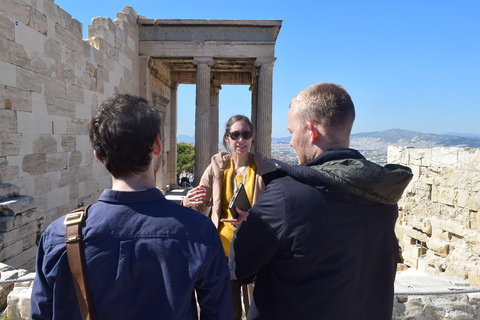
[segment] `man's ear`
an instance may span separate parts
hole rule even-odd
[[[94,155],[97,160],[98,161],[103,164],[103,162],[97,155],[95,149],[94,151]]]
[[[317,141],[320,137],[320,133],[318,129],[313,122],[309,121],[308,120],[307,125],[309,131],[310,137],[311,142],[313,142]]]
[[[157,135],[154,140],[153,145],[153,150],[155,155],[157,156],[161,154],[162,150],[162,145],[160,137],[160,135]]]

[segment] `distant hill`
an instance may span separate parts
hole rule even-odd
[[[458,136],[451,134],[446,134],[442,135],[438,134],[422,133],[413,131],[397,129],[391,129],[391,130],[363,133],[352,134],[351,136],[352,142],[364,138],[373,138],[385,143],[395,145],[418,147],[422,147],[421,145],[425,144],[425,147],[442,146],[446,147],[457,146],[476,148],[480,148],[480,137],[472,136]]]
[[[352,134],[350,144],[351,148],[358,149],[367,159],[381,164],[385,164],[387,159],[387,150],[389,145],[398,146],[405,146],[417,148],[450,147],[461,147],[480,148],[480,135],[470,134],[454,135],[456,134],[433,134],[397,129],[392,129],[383,131]],[[289,145],[291,137],[285,137],[281,138],[272,138],[272,156],[286,162],[295,162],[296,158],[291,147]]]
[[[195,143],[195,138],[187,135],[178,135],[177,138],[177,143],[179,142],[183,142],[193,144]]]

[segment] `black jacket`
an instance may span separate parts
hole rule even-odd
[[[256,276],[254,293],[248,319],[286,319],[291,320],[316,319],[366,319],[370,320],[381,319],[390,320],[392,316],[394,281],[398,256],[398,245],[394,230],[398,209],[396,204],[412,177],[411,169],[398,165],[389,165],[382,167],[365,159],[358,151],[350,149],[336,149],[325,152],[306,165],[290,166],[279,163],[281,168],[263,176],[267,187],[236,232],[231,244],[229,264],[232,278],[248,282]]]

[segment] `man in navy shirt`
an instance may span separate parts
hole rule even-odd
[[[155,158],[163,151],[159,133],[161,120],[159,114],[141,97],[122,94],[113,96],[102,103],[90,126],[90,137],[96,157],[112,175],[112,189],[104,191],[98,202],[91,206],[82,229],[86,275],[89,285],[96,319],[198,319],[198,313],[201,319],[232,319],[230,280],[223,249],[217,230],[208,218],[197,212],[167,200],[154,185]],[[38,248],[36,270],[31,303],[31,319],[82,319],[67,259],[65,240],[65,227],[62,218],[51,224],[43,234]]]

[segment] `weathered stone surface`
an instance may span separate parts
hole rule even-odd
[[[17,69],[14,64],[10,64],[0,60],[0,85],[15,87],[17,84]]]
[[[41,74],[32,71],[20,68],[17,68],[17,77],[16,87],[22,89],[30,90],[39,93],[43,91],[43,84],[45,80],[50,78],[43,77]]]
[[[12,319],[28,319],[30,315],[30,304],[32,288],[30,287],[18,287],[16,286],[8,296],[7,302],[9,307],[4,311],[6,316]]]
[[[0,13],[0,35],[4,35],[2,36],[9,40],[14,40],[15,30],[15,26],[14,21],[10,20],[7,15],[3,14]],[[6,47],[1,47],[4,48]]]
[[[46,158],[47,172],[57,171],[61,171],[66,169],[67,167],[67,155],[64,151],[63,153],[47,153]]]
[[[3,133],[5,134],[0,134],[0,147],[1,149],[0,154],[4,156],[10,156],[19,155],[20,145],[22,140],[22,136],[21,134],[11,133]]]
[[[34,154],[47,153],[53,153],[57,152],[57,142],[53,136],[51,135],[41,135],[33,144],[33,152]]]
[[[79,168],[82,161],[83,156],[81,152],[79,151],[75,151],[71,153],[69,157],[69,169],[72,170]]]
[[[61,140],[61,145],[65,152],[66,151],[74,151],[76,148],[76,136],[74,135],[62,135]]]
[[[42,154],[38,154],[26,155],[23,162],[22,166],[22,170],[30,174],[34,175],[47,172],[46,169],[46,155],[47,154],[43,153]]]
[[[14,197],[6,198],[0,201],[0,216],[9,216],[20,215],[35,208],[35,201],[33,197],[27,196],[18,196]],[[3,230],[4,232],[9,230]]]
[[[2,12],[15,19],[24,24],[28,24],[29,20],[30,11],[30,7],[24,2],[14,1],[5,1],[3,2],[2,3]]]
[[[40,12],[32,8],[30,12],[31,12],[30,17],[30,21],[29,26],[33,29],[42,34],[46,35],[48,27],[47,20],[46,16]]]
[[[32,110],[31,106],[32,102],[32,93],[30,90],[20,89],[12,87],[0,87],[0,101],[5,102],[9,101],[7,105],[5,105],[5,109],[11,110],[28,111]]]
[[[61,57],[61,46],[59,42],[54,39],[50,38],[46,41],[45,48],[45,55],[52,58],[57,61],[60,61]]]

